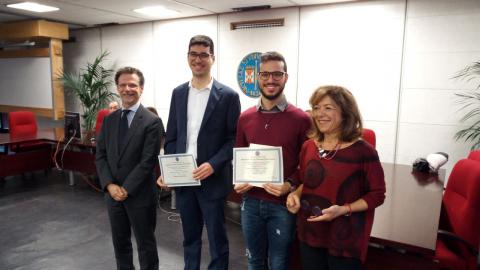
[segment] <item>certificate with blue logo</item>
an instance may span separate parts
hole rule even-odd
[[[160,167],[163,178],[164,183],[169,187],[190,186],[199,186],[202,184],[193,178],[193,170],[197,168],[197,165],[193,154],[174,154],[170,155],[159,155],[158,158],[160,163]]]
[[[272,147],[270,146],[260,147],[254,146],[256,147],[242,148],[233,148],[233,184],[241,184],[248,183],[255,186],[260,186],[267,183],[276,184],[283,184],[283,168],[282,147]]]

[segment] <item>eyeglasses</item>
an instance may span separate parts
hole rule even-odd
[[[273,80],[275,80],[277,81],[282,79],[286,73],[287,72],[276,71],[272,72],[268,72],[264,71],[263,72],[259,72],[259,75],[262,80],[268,80],[272,75]]]
[[[204,60],[210,57],[213,54],[205,53],[189,52],[188,51],[188,55],[190,59],[196,59],[198,57],[201,59],[199,60]]]
[[[321,216],[322,214],[322,209],[318,206],[313,206],[313,208],[307,200],[301,200],[301,209],[311,216],[316,216],[314,217]]]

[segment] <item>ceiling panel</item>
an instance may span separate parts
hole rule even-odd
[[[38,18],[73,24],[80,26],[90,26],[113,23],[117,23],[121,24],[156,20],[189,17],[219,13],[232,12],[232,8],[265,5],[269,5],[274,8],[303,5],[323,4],[328,3],[349,1],[351,0],[239,0],[138,0],[134,1],[130,0],[37,0],[38,3],[59,7],[61,11],[42,13],[36,13],[7,8],[5,4],[16,3],[22,0],[0,0],[0,22],[16,21],[24,19]],[[167,17],[151,17],[133,12],[134,9],[155,5],[161,5],[173,10],[178,11],[178,14]]]
[[[54,0],[52,1],[68,3],[72,5],[84,7],[94,7],[99,10],[113,12],[111,13],[139,18],[143,20],[161,19],[165,19],[183,17],[187,17],[211,14],[203,9],[169,0],[139,0],[135,1],[115,0],[104,0],[100,1],[96,0],[83,0],[79,1],[75,0]],[[154,18],[137,13],[133,11],[135,9],[152,6],[156,6],[160,5],[172,10],[179,12],[178,15],[168,17]]]
[[[0,12],[0,22],[18,21],[23,20],[29,19],[30,18],[25,16],[21,16],[10,14],[8,14]]]
[[[236,0],[212,0],[208,1],[198,0],[183,0],[181,1],[190,5],[200,7],[213,12],[218,13],[233,12],[232,8],[247,7],[260,6],[265,5],[269,5],[273,8],[285,7],[290,6],[295,6],[295,4],[288,0],[246,0],[242,1]]]
[[[291,0],[289,1],[294,2],[299,5],[310,5],[327,4],[337,3],[346,2],[350,2],[359,1],[357,0]]]

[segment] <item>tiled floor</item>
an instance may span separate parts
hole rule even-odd
[[[99,269],[104,270],[115,269],[115,265],[109,225],[103,195],[93,190],[77,175],[75,187],[69,186],[67,179],[62,173],[53,171],[47,178],[41,173],[37,173],[27,180],[21,177],[11,177],[0,183],[0,269],[4,270],[17,269],[45,269],[52,270],[56,269],[81,270]],[[160,269],[183,269],[182,232],[178,218],[174,216],[169,219],[170,215],[159,209],[156,234],[160,261]],[[227,222],[230,244],[230,269],[246,269],[245,250],[240,225],[236,224],[239,215],[237,207],[233,205],[227,205],[227,215],[231,219]],[[204,234],[204,247],[202,251],[202,270],[207,268],[209,258],[208,251],[208,242]],[[162,204],[164,210],[169,210],[170,203],[167,198]],[[138,262],[135,256],[135,262],[138,270]]]

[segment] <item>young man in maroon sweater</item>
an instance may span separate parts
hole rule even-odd
[[[284,57],[277,52],[262,53],[259,76],[259,84],[261,92],[261,97],[258,104],[242,113],[237,126],[236,147],[248,147],[251,143],[265,145],[282,146],[284,176],[288,177],[294,173],[298,165],[300,151],[303,143],[307,138],[306,134],[312,124],[308,115],[300,109],[287,102],[283,92],[286,83],[288,79],[287,66]],[[294,237],[295,217],[288,212],[285,206],[285,201],[291,187],[291,183],[285,180],[283,185],[266,184],[261,188],[252,186],[248,184],[239,184],[235,186],[235,191],[244,195],[241,210],[242,228],[247,248],[248,270],[265,269],[265,264],[268,258],[269,269],[274,270],[288,269],[289,248]]]

